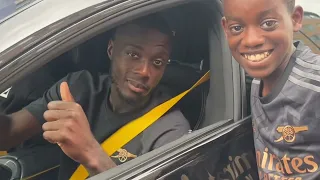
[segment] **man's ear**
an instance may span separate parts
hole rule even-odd
[[[299,31],[302,27],[303,14],[304,14],[303,8],[300,6],[296,6],[294,9],[294,10],[291,16],[293,24],[293,31],[295,32]]]
[[[224,33],[226,37],[227,38],[228,38],[227,31],[228,30],[227,25],[227,21],[225,17],[222,17],[221,22],[222,28],[223,26]]]
[[[112,60],[112,56],[114,47],[114,42],[112,39],[110,40],[109,41],[107,49],[107,53],[110,60]]]

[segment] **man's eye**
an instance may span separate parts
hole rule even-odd
[[[275,28],[278,24],[278,22],[274,20],[270,20],[263,22],[261,26],[263,29],[267,30],[271,30]]]
[[[154,60],[153,64],[154,62],[154,65],[158,66],[162,66],[163,65],[163,61],[158,59],[156,60]]]
[[[135,59],[138,59],[139,57],[140,56],[136,53],[132,52],[128,52],[127,55]]]
[[[239,25],[235,25],[230,27],[230,31],[233,33],[238,33],[242,31],[243,29],[243,27]]]

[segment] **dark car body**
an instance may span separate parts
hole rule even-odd
[[[171,73],[169,77],[177,80],[169,86],[179,92],[183,90],[178,87],[190,86],[209,69],[211,81],[197,89],[183,100],[180,105],[184,114],[190,122],[193,128],[192,132],[175,141],[114,168],[88,179],[176,179],[189,180],[238,179],[253,180],[258,178],[253,142],[249,100],[251,79],[233,58],[228,48],[220,22],[222,15],[222,4],[220,0],[74,0],[39,0],[32,2],[16,12],[4,18],[0,24],[0,70],[0,92],[5,91],[14,84],[48,63],[62,57],[68,59],[85,69],[106,71],[101,64],[107,58],[103,54],[106,41],[101,41],[104,37],[104,33],[124,22],[159,11],[169,20],[175,32],[178,43],[173,49],[172,62],[167,73]],[[11,152],[7,155],[0,157],[0,179],[56,179],[59,166],[59,148],[55,146],[38,146]],[[314,51],[319,51],[319,42],[315,37],[319,32],[319,22],[316,18],[311,20],[307,19],[302,30],[295,34],[295,40],[301,40],[311,46]],[[170,68],[176,65],[180,67],[189,74],[195,74],[194,78],[173,77],[179,71],[169,72]],[[98,59],[87,64],[82,60],[87,58]],[[316,32],[307,28],[311,24],[315,25]]]

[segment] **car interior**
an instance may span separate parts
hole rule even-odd
[[[212,17],[212,9],[206,8],[206,4],[196,3],[191,3],[160,11],[162,16],[166,19],[174,34],[174,44],[169,64],[168,64],[163,77],[159,85],[168,90],[173,97],[188,89],[201,77],[210,69],[210,56],[209,47],[218,45],[209,41],[210,37],[210,30],[212,35],[212,23],[221,18],[219,17],[215,20]],[[107,47],[112,31],[108,30],[76,46],[52,60],[42,68],[48,68],[48,73],[57,81],[63,77],[68,73],[83,70],[87,70],[93,73],[108,73],[110,62],[107,55]],[[35,176],[35,178],[40,179],[51,177],[55,179],[59,165],[58,158],[43,159],[48,153],[58,155],[60,151],[55,144],[49,146],[33,147],[14,150],[7,155],[0,157],[0,172],[1,176],[17,178]],[[209,93],[210,85],[210,80],[195,89],[185,96],[176,106],[178,106],[191,125],[192,130],[196,130],[212,123],[213,122],[204,122],[206,118],[205,111],[207,109],[206,102]],[[48,171],[43,175],[36,175],[39,171],[38,166]],[[32,166],[28,166],[25,162],[37,164],[37,167]],[[217,70],[220,67],[222,62],[217,62]],[[221,47],[212,50],[219,51]],[[8,163],[9,161],[11,165],[3,165]],[[33,74],[39,73],[36,70]]]
[[[198,19],[209,19],[210,15],[196,10],[201,7],[188,5],[168,10],[162,13],[175,35],[173,49],[169,63],[159,85],[168,90],[173,97],[188,89],[209,70],[208,30],[209,20],[205,21],[198,21]],[[109,74],[110,61],[106,51],[109,40],[113,31],[109,30],[79,45],[56,58],[50,65],[51,72],[53,77],[58,80],[65,76],[68,73],[83,70],[87,70],[93,73],[98,73]],[[191,92],[177,105],[189,121],[192,129],[197,129],[204,116],[204,109],[209,87],[209,82],[203,85]],[[193,11],[198,11],[196,17]]]

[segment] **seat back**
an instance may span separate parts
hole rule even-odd
[[[74,67],[74,71],[87,70],[92,73],[108,73],[110,65],[110,60],[107,54],[107,49],[109,40],[111,36],[111,32],[107,32],[103,33],[91,39],[76,47],[70,51],[71,59],[72,62]]]
[[[191,64],[181,64],[177,62],[172,63],[168,64],[159,86],[166,89],[167,92],[173,97],[183,92],[191,87],[203,76],[205,72],[201,71],[197,71],[194,67],[191,67]],[[208,92],[209,86],[209,81],[194,89],[190,92],[183,98],[180,101],[175,107],[179,108],[183,114],[189,122],[192,129],[197,129],[201,123],[204,117],[206,100]]]

